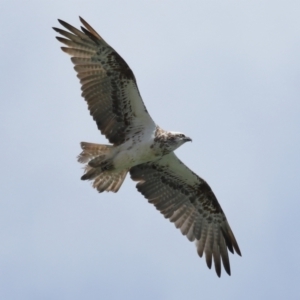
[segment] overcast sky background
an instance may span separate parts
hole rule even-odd
[[[0,231],[0,299],[167,299],[300,299],[300,232],[299,206],[300,155],[300,1],[160,1],[7,1],[1,0],[0,84],[1,171]],[[82,170],[75,157],[80,153],[79,142],[84,141],[106,143],[89,114],[69,57],[60,50],[52,26],[60,27],[57,17],[79,27],[78,15],[85,18],[127,62],[135,73],[144,102],[155,121],[164,129],[184,132],[194,140],[175,152],[185,163],[210,184],[225,212],[244,256],[230,255],[232,277],[223,272],[221,278],[206,267],[205,260],[198,257],[194,246],[138,192],[129,177],[117,194],[99,194],[86,182],[80,181]]]

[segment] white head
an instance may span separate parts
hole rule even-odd
[[[171,151],[173,151],[175,150],[182,145],[187,142],[192,141],[192,139],[184,134],[179,132],[170,132],[167,134],[167,138],[166,140],[168,145],[168,149]]]

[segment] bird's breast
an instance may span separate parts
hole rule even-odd
[[[148,140],[136,143],[134,142],[122,144],[120,148],[117,155],[114,160],[114,165],[118,168],[129,168],[136,165],[147,162],[154,161],[163,156],[163,150],[158,147],[153,147],[153,141],[149,140],[150,141],[146,141]]]

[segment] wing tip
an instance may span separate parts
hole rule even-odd
[[[60,19],[57,19],[60,24],[65,27],[67,27],[64,25],[70,25],[68,23]]]
[[[80,21],[82,24],[86,23],[86,21],[80,16],[78,16]]]
[[[229,251],[230,251],[233,255],[235,251],[239,256],[242,256],[240,249],[233,233],[228,223],[226,221],[226,227],[224,228],[221,227],[221,230],[227,247]]]
[[[242,254],[240,250],[238,245],[236,243],[236,246],[234,246],[236,254],[237,253],[241,258],[242,256]]]
[[[79,15],[79,19],[81,23],[82,23],[84,27],[81,26],[81,30],[88,36],[93,40],[98,41],[103,39],[91,25],[87,22],[80,16]]]

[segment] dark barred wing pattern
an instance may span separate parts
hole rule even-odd
[[[62,47],[62,50],[72,56],[71,60],[74,63],[76,72],[82,86],[82,95],[85,99],[91,114],[96,122],[99,130],[107,137],[110,142],[116,145],[122,144],[130,134],[137,130],[147,127],[154,127],[155,125],[147,111],[139,93],[136,81],[133,72],[119,54],[103,40],[100,36],[87,22],[80,18],[81,22],[86,27],[81,27],[81,31],[63,21],[59,20],[60,24],[70,31],[69,32],[58,28],[53,29],[64,37],[57,37],[58,40],[68,47]]]
[[[208,184],[189,169],[178,159],[174,153],[170,153],[158,161],[146,163],[132,167],[130,171],[131,177],[134,181],[138,181],[137,188],[164,216],[174,223],[189,240],[196,242],[197,250],[200,257],[205,253],[207,266],[211,268],[213,258],[217,275],[221,276],[221,260],[227,273],[230,275],[230,266],[227,248],[233,253],[235,252],[241,255],[238,245],[224,213],[211,189]]]

